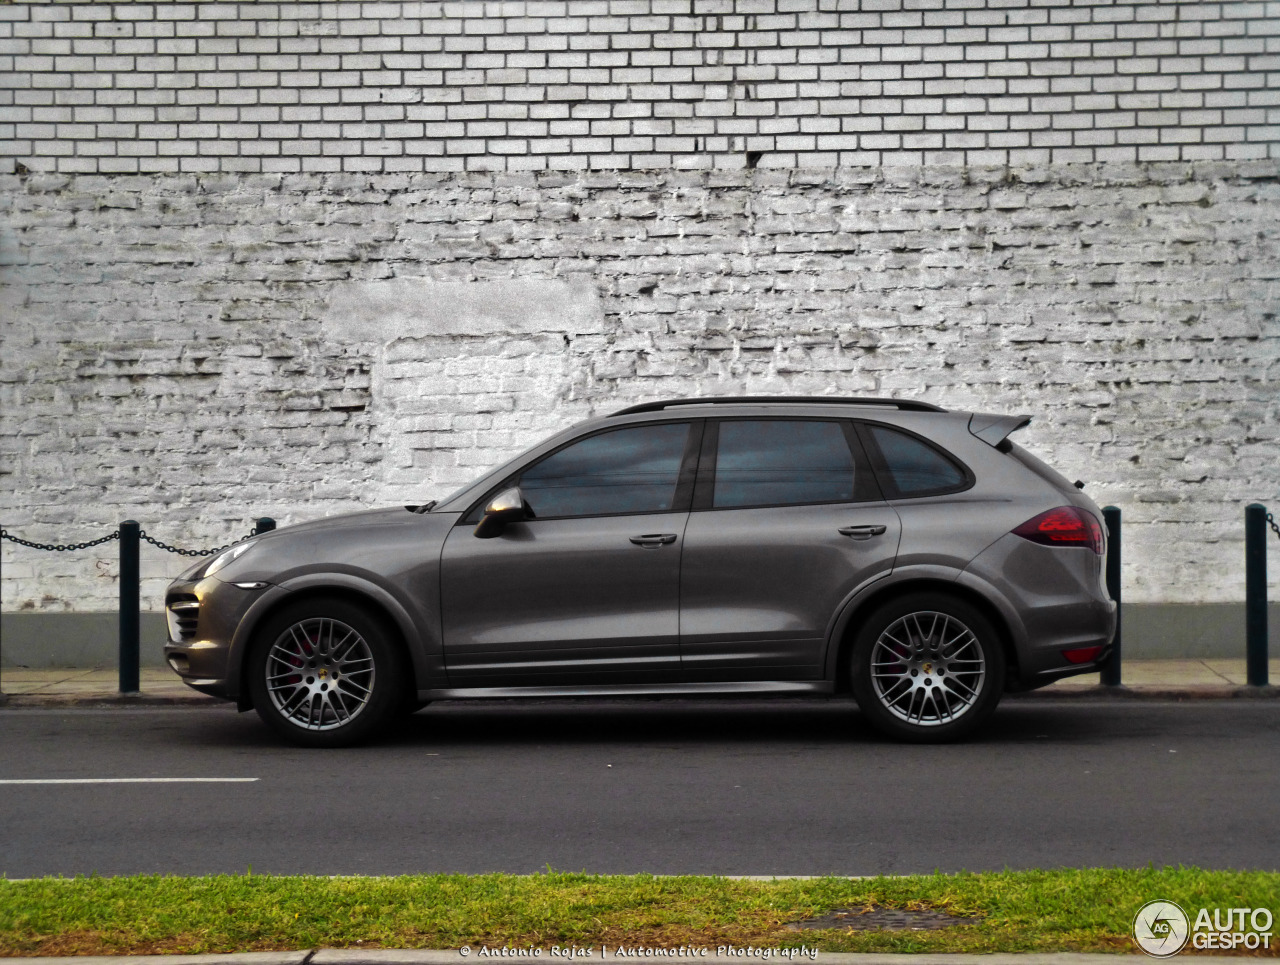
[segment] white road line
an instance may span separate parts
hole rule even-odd
[[[0,785],[84,784],[123,784],[146,783],[232,783],[255,782],[261,779],[249,777],[222,778],[218,777],[194,778],[85,778],[63,779],[0,779]]]

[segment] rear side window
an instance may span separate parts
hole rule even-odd
[[[880,470],[885,479],[887,495],[898,498],[929,495],[962,490],[970,484],[965,470],[945,454],[917,437],[880,425],[867,426],[883,460]]]
[[[593,435],[556,452],[524,472],[518,483],[536,518],[627,514],[670,511],[673,507],[689,426],[687,422],[629,427]]]
[[[838,422],[761,420],[757,421],[724,421],[720,423],[712,504],[716,508],[854,501],[855,463],[844,431]]]

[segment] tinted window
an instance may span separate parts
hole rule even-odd
[[[562,449],[525,472],[518,485],[537,517],[554,517],[623,514],[664,511],[672,509],[689,424],[665,424],[630,427],[595,435]]]
[[[771,421],[728,421],[720,423],[713,502],[715,508],[730,507],[852,501],[854,497],[854,462],[844,433],[839,423],[811,421]]]
[[[899,496],[909,496],[963,488],[967,480],[963,470],[940,452],[915,437],[881,426],[871,426],[870,430],[884,458],[888,475]]]

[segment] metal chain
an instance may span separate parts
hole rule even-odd
[[[1268,512],[1265,518],[1268,523],[1278,538],[1280,538],[1280,525],[1278,525],[1275,517],[1272,513]]]
[[[144,541],[169,552],[188,557],[201,557],[213,555],[238,544],[259,534],[256,525],[245,537],[228,544],[213,549],[203,550],[187,550],[172,546],[147,535],[145,531],[139,530],[139,538]]]
[[[6,530],[0,530],[0,539],[6,539],[23,546],[35,549],[61,552],[79,550],[88,548],[118,539],[120,534],[118,530],[100,539],[74,544],[43,544],[25,540],[12,535]]]
[[[28,541],[12,535],[6,530],[0,530],[0,539],[8,540],[26,547],[41,550],[62,552],[80,550],[103,544],[120,538],[119,530],[99,539],[75,544],[45,544]],[[145,531],[139,530],[139,538],[144,541],[169,552],[189,557],[204,557],[220,552],[260,533],[255,525],[248,535],[232,543],[209,550],[186,550],[169,545],[147,535]]]

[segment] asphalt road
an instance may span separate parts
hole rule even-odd
[[[868,874],[1040,867],[1185,865],[1280,870],[1280,701],[1171,701],[1007,700],[977,740],[958,746],[902,746],[875,738],[851,705],[789,700],[456,703],[433,705],[408,720],[395,737],[373,746],[343,751],[308,751],[277,745],[255,716],[226,708],[0,710],[0,781],[123,778],[257,778],[227,783],[0,783],[0,875],[254,872],[336,874],[569,870],[601,873]]]

